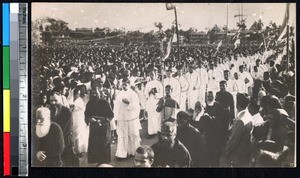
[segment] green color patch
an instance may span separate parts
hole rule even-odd
[[[8,47],[3,47],[3,89],[10,89],[10,48]]]

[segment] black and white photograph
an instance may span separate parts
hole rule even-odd
[[[131,168],[137,167],[148,168],[290,168],[296,167],[296,14],[296,3],[94,3],[31,3],[31,115],[31,167],[68,167],[81,168],[85,167],[100,168],[120,167]]]

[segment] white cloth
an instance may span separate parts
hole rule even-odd
[[[246,86],[244,81],[240,79],[236,80],[233,81],[236,83],[237,89],[237,93],[247,93]]]
[[[253,114],[252,119],[253,125],[258,125],[264,122],[263,118],[261,117],[260,113],[258,113],[254,115]]]
[[[239,79],[243,80],[244,81],[246,85],[246,88],[248,94],[248,88],[251,87],[252,87],[253,83],[253,79],[251,75],[247,72],[243,71],[243,73],[239,72],[238,75],[239,73]],[[246,79],[248,80],[248,83],[245,82]]]
[[[186,109],[186,108],[187,92],[189,87],[189,83],[185,77],[183,76],[175,78],[178,79],[180,83],[181,87],[181,96],[179,105],[180,109],[180,110],[185,111]]]
[[[140,145],[141,137],[140,139],[139,131],[141,127],[139,120],[139,116],[140,110],[138,94],[131,89],[126,90],[128,91],[121,90],[116,97],[116,104],[114,107],[114,111],[115,117],[117,121],[117,126],[118,142],[117,147],[116,156],[122,158],[126,158],[128,153],[130,155],[134,155],[134,154],[136,150]],[[126,99],[130,102],[127,104],[123,103],[122,99]]]
[[[220,72],[219,68],[217,69],[209,70],[208,73],[208,82],[210,82],[212,80],[216,80],[218,82],[223,78],[223,74]]]
[[[193,108],[194,108],[196,102],[197,102],[199,90],[200,88],[200,80],[199,73],[195,71],[192,72],[194,73],[186,73],[186,78],[189,83],[188,94],[188,109]]]
[[[158,130],[159,132],[161,122],[159,114],[156,110],[157,104],[159,100],[163,95],[163,87],[162,83],[157,80],[153,80],[148,83],[147,84],[145,88],[145,95],[147,99],[146,102],[146,110],[148,114],[148,134],[150,135],[158,133]],[[153,94],[149,95],[149,91],[153,88],[156,88],[157,92],[154,96]]]
[[[85,119],[84,111],[85,113],[85,105],[83,99],[80,97],[74,101],[74,109],[72,113],[73,119],[73,129],[72,133],[75,139],[75,152],[78,153],[85,153],[87,152],[88,144],[89,128],[85,122],[84,117]]]
[[[236,94],[237,92],[237,87],[235,82],[233,81],[235,80],[228,79],[227,82],[227,86],[226,90],[230,93],[232,94]]]
[[[259,72],[253,72],[255,71],[251,72],[251,75],[253,79],[262,79],[263,77],[263,73],[258,71]]]
[[[199,91],[198,96],[198,101],[203,101],[204,103],[205,99],[205,94],[206,86],[208,83],[208,74],[206,69],[202,68],[198,68],[196,71],[199,73],[200,83]]]

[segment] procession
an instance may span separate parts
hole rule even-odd
[[[32,142],[33,146],[32,155],[33,166],[42,167],[135,167],[172,168],[208,168],[271,167],[295,167],[296,103],[295,79],[296,74],[295,35],[291,32],[296,31],[286,21],[291,20],[287,10],[284,15],[282,27],[267,33],[269,36],[260,37],[261,42],[255,44],[242,42],[243,27],[239,27],[232,38],[228,38],[229,29],[225,29],[226,34],[224,40],[197,44],[183,42],[179,36],[176,7],[172,3],[161,4],[165,11],[175,11],[175,22],[169,31],[164,31],[157,23],[154,28],[158,28],[157,43],[148,43],[144,41],[129,40],[129,42],[101,43],[96,39],[65,41],[61,39],[41,45],[35,43],[32,47]],[[291,4],[281,4],[284,10],[290,8]],[[239,23],[244,23],[246,19],[239,19]],[[239,5],[239,10],[247,7]],[[104,37],[107,41],[113,37]],[[261,29],[257,33],[263,34]]]

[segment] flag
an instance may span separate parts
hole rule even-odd
[[[178,38],[177,40],[177,34],[175,32],[173,36],[172,43],[173,43],[177,42]]]
[[[219,51],[219,49],[222,45],[222,40],[218,43],[217,47],[217,51]]]
[[[235,48],[233,49],[236,49],[240,44],[240,39],[237,39],[234,44]]]
[[[163,49],[163,56],[162,61],[166,61],[164,60],[167,59],[169,57],[171,50],[171,48],[173,37],[175,35],[171,36],[169,40],[167,46],[165,54]],[[160,42],[162,43],[161,45],[163,48],[163,42],[165,41]]]
[[[277,40],[279,41],[286,35],[287,31],[287,27],[289,19],[289,3],[287,3],[286,8],[285,14],[282,25],[282,28],[280,32]]]
[[[166,8],[167,10],[171,10],[175,9],[176,6],[172,3],[166,3]]]

